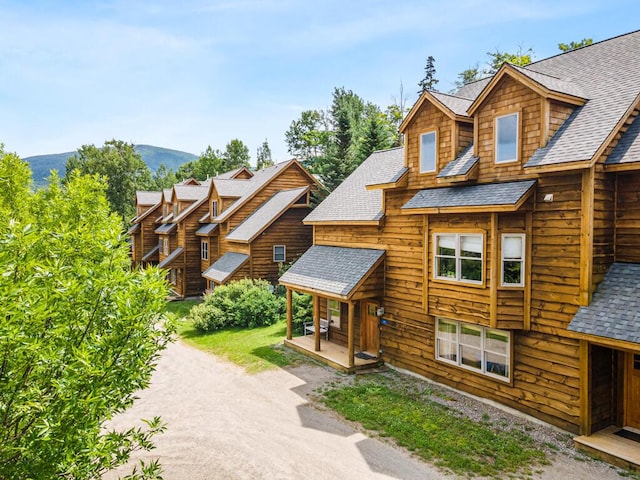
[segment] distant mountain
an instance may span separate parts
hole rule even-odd
[[[162,164],[175,171],[181,165],[189,161],[197,159],[197,155],[181,151],[147,145],[135,145],[135,149],[153,172]],[[50,174],[50,170],[57,170],[60,175],[64,176],[66,162],[69,157],[77,152],[64,152],[66,153],[51,154],[34,156],[23,158],[30,163],[33,174],[33,180],[36,185],[43,185]]]

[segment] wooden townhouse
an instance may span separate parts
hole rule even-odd
[[[521,411],[581,436],[585,448],[601,449],[593,439],[625,429],[640,434],[640,119],[640,32],[634,32],[520,67],[504,64],[494,76],[462,87],[455,95],[427,91],[418,100],[401,125],[405,147],[374,153],[303,221],[314,228],[314,244],[279,280],[287,288],[288,324],[286,344],[348,372],[381,361]],[[313,294],[315,334],[293,338],[291,321],[291,291]],[[329,324],[328,341],[320,335],[323,320]],[[640,463],[636,442],[636,457],[621,462]]]
[[[156,221],[161,216],[162,208],[162,192],[146,191],[136,191],[136,216],[132,220],[132,225],[128,231],[130,237],[132,266],[157,264],[159,250],[157,237],[154,231],[156,227]]]
[[[242,278],[262,278],[276,283],[280,265],[298,257],[312,244],[312,228],[303,224],[302,219],[310,213],[310,193],[319,186],[316,179],[297,161],[293,159],[258,171],[250,179],[214,179],[211,183],[208,198],[208,211],[200,220],[200,228],[195,232],[200,240],[200,277],[207,282],[206,288],[209,292],[218,285]]]

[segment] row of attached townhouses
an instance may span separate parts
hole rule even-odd
[[[275,283],[281,263],[289,262],[304,252],[312,243],[312,227],[304,225],[302,221],[310,212],[310,193],[320,185],[295,159],[253,173],[244,167],[201,182],[191,179],[160,192],[137,192],[137,214],[129,231],[131,237],[132,261],[134,265],[156,265],[167,270],[169,279],[174,295],[181,298],[199,295],[229,281],[244,278],[263,278]]]
[[[505,63],[494,76],[464,86],[453,95],[427,91],[422,95],[401,124],[404,147],[374,153],[303,220],[313,228],[313,244],[279,280],[288,290],[288,345],[348,372],[381,361],[518,410],[570,431],[593,437],[625,427],[640,434],[640,110],[640,32],[634,32],[520,67]],[[291,291],[314,295],[314,334],[293,338],[291,320]]]

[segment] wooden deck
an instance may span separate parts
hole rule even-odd
[[[621,429],[612,425],[589,436],[581,436],[574,438],[574,443],[577,448],[605,461],[626,469],[640,472],[640,443],[619,436],[614,433]]]
[[[382,364],[382,360],[378,358],[372,359],[362,359],[355,357],[353,366],[349,366],[347,347],[328,341],[321,339],[320,351],[314,351],[314,337],[311,335],[295,337],[290,340],[285,339],[284,344],[289,347],[318,361],[328,365],[340,371],[347,373],[353,373],[360,370],[374,368]]]

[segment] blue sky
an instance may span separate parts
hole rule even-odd
[[[214,0],[146,1],[140,0],[0,1],[0,142],[21,156],[72,151],[87,143],[101,145],[110,138],[177,149],[199,154],[209,145],[221,149],[233,138],[240,138],[249,146],[253,163],[257,146],[267,137],[275,160],[289,159],[283,133],[302,110],[327,108],[334,87],[342,86],[385,108],[399,96],[401,82],[412,105],[428,54],[435,56],[439,91],[450,91],[458,72],[486,59],[486,51],[534,48],[535,60],[558,54],[557,43],[592,37],[596,42],[640,28],[640,2],[636,0],[459,0],[455,1],[395,0]]]

